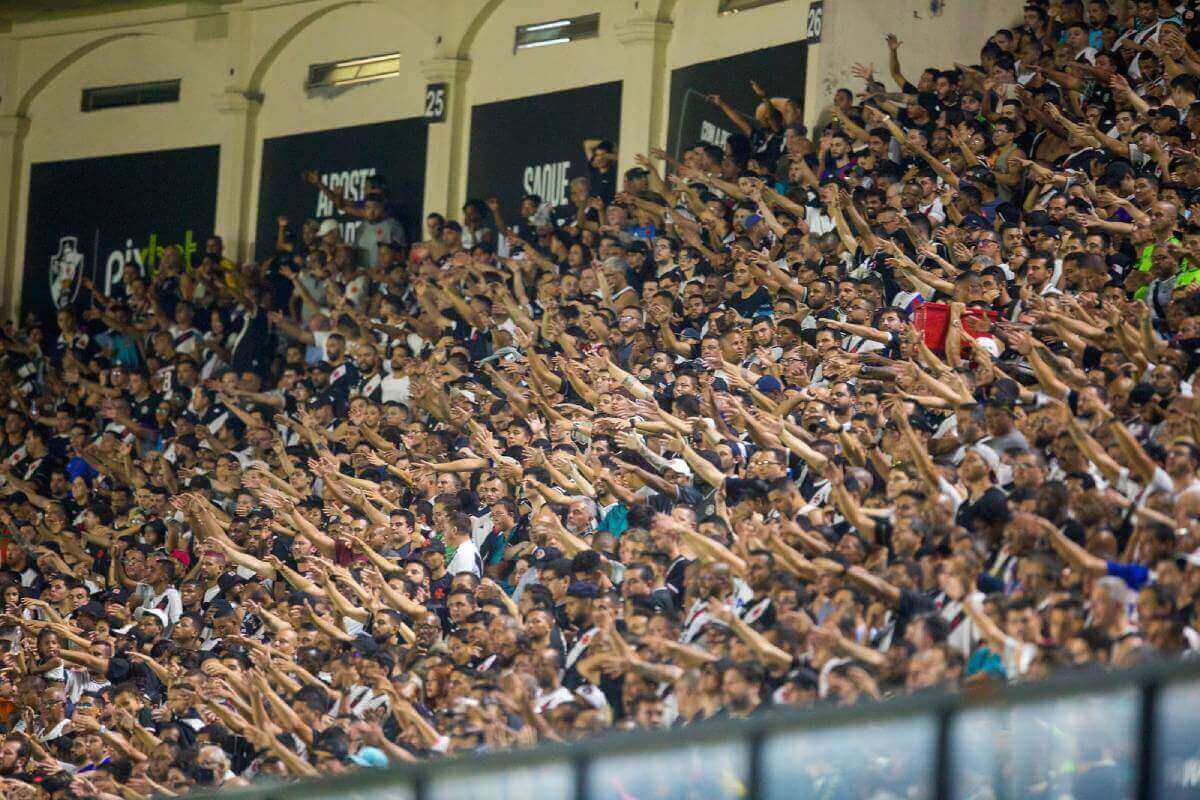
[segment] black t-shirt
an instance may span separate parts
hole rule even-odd
[[[440,607],[444,607],[446,602],[451,582],[452,577],[448,572],[439,578],[430,580],[430,602],[435,604]]]
[[[674,597],[681,597],[683,590],[687,567],[693,562],[681,556],[674,561],[668,570],[665,583],[668,589]]]
[[[265,284],[269,288],[274,301],[274,308],[285,309],[289,307],[294,289],[292,282],[281,274],[279,270],[281,264],[289,264],[298,271],[303,268],[303,259],[298,257],[292,262],[290,254],[279,254],[271,263],[265,277]]]
[[[773,169],[781,156],[784,148],[784,137],[768,128],[756,128],[750,135],[751,156],[767,169]]]
[[[677,498],[680,503],[695,509],[699,509],[704,502],[704,494],[692,486],[676,486]]]
[[[893,523],[890,519],[880,517],[874,519],[874,535],[877,542],[891,552],[892,546],[892,541],[895,529]],[[877,476],[875,480],[880,480]]]
[[[735,310],[744,318],[748,319],[761,309],[771,310],[772,306],[771,296],[765,287],[760,286],[748,297],[743,297],[739,294],[735,294],[726,304]]]
[[[572,225],[576,222],[578,214],[578,209],[572,202],[568,202],[555,208],[552,217],[556,228],[564,229],[562,228],[571,229]],[[594,222],[600,222],[599,214],[592,208],[586,208],[584,212],[584,217],[587,221]],[[575,231],[576,235],[579,231]]]
[[[160,402],[159,396],[151,392],[148,396],[141,400],[134,398],[131,399],[131,417],[142,425],[152,426],[154,423],[155,412]]]
[[[599,197],[607,204],[611,203],[616,192],[616,182],[617,170],[612,168],[603,173],[594,167],[589,167],[589,177],[591,185],[591,193],[595,196]]]
[[[1002,502],[1007,502],[1007,495],[997,487],[993,486],[986,491],[976,500],[972,501],[968,498],[959,508],[956,517],[956,523],[968,530],[976,530],[976,516],[978,509],[982,506],[986,507]]]
[[[38,458],[28,457],[24,458],[13,467],[13,473],[22,479],[37,484],[40,493],[47,493],[53,468],[52,457],[48,454]]]
[[[69,436],[61,434],[56,434],[47,439],[47,448],[52,458],[56,464],[65,464],[69,459],[71,454],[70,441]]]
[[[122,652],[113,656],[109,661],[105,677],[114,686],[131,681],[144,692],[152,697],[161,697],[164,692],[162,684],[155,673],[142,662],[130,659],[127,652]],[[148,728],[154,728],[154,722],[150,715],[150,709],[143,707],[138,713],[138,722]]]
[[[839,315],[835,308],[831,307],[818,311],[814,311],[810,314],[814,321],[824,319],[835,320],[839,320]]]
[[[450,335],[467,348],[473,361],[478,361],[490,355],[492,351],[492,338],[489,330],[480,329],[474,327],[453,310],[448,310],[445,315],[454,325]]]
[[[178,276],[170,276],[159,279],[155,288],[155,296],[164,313],[168,318],[173,319],[175,315],[175,309],[180,297],[180,282]]]
[[[912,619],[923,614],[930,613],[936,610],[936,605],[931,597],[908,589],[901,589],[901,595],[897,606],[895,627],[892,642],[895,643],[903,640],[907,626]]]
[[[240,327],[244,322],[245,330],[233,350],[231,367],[238,372],[252,372],[264,377],[268,372],[274,350],[272,333],[266,309],[259,307],[248,320],[243,319],[235,323]]]
[[[330,375],[329,392],[333,397],[338,408],[340,414],[348,400],[351,391],[355,389],[361,382],[361,375],[357,366],[347,358],[340,364],[332,367]]]

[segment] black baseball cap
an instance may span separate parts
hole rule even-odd
[[[77,615],[85,615],[93,618],[97,620],[103,619],[108,615],[103,604],[92,599],[76,610]]]
[[[577,581],[569,584],[567,592],[567,597],[572,597],[586,599],[593,599],[599,596],[600,592],[598,587],[593,583],[581,581]]]

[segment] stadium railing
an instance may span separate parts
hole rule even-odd
[[[578,742],[457,757],[384,770],[361,770],[328,779],[263,785],[219,793],[224,800],[524,800],[671,800],[689,798],[754,798],[769,799],[866,797],[884,789],[897,797],[940,799],[977,797],[1022,798],[1033,796],[1092,798],[1103,800],[1200,797],[1200,659],[1147,664],[1125,671],[1071,673],[996,690],[952,694],[932,692],[880,703],[769,712],[742,720],[712,720],[678,729],[616,733]]]

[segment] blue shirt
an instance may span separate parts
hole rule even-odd
[[[129,369],[137,369],[140,365],[140,355],[135,342],[127,335],[120,332],[107,331],[97,335],[96,340],[103,347],[110,347],[114,350],[113,359],[116,363]]]
[[[627,516],[627,509],[622,505],[618,503],[611,508],[605,515],[597,527],[597,531],[605,531],[611,533],[615,538],[619,538],[625,531],[628,527]]]
[[[1137,591],[1151,581],[1152,575],[1148,567],[1134,563],[1125,563],[1106,561],[1107,574],[1121,578],[1132,590]]]

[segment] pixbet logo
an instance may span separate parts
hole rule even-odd
[[[145,247],[135,247],[133,238],[126,238],[124,247],[112,250],[103,261],[103,280],[99,282],[105,294],[112,294],[114,288],[124,285],[127,270],[132,266],[143,276],[153,277],[157,267],[170,244],[160,245],[158,233],[150,233]],[[200,249],[191,229],[185,231],[183,242],[173,245],[180,251],[185,265],[192,266],[192,258]]]

